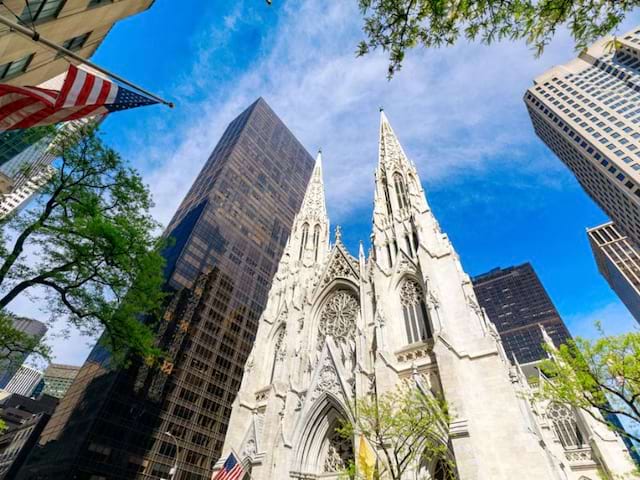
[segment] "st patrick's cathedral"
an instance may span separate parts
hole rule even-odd
[[[335,430],[341,421],[352,419],[354,399],[395,389],[403,382],[444,397],[454,415],[445,440],[456,468],[453,474],[427,458],[412,467],[405,477],[409,480],[595,480],[602,478],[632,478],[633,465],[621,438],[585,414],[560,405],[530,402],[530,371],[506,358],[495,327],[480,309],[471,284],[447,235],[442,232],[429,206],[414,164],[407,158],[383,111],[381,115],[370,254],[366,256],[361,245],[357,259],[346,250],[337,228],[332,244],[325,202],[320,154],[271,288],[266,309],[261,318],[255,345],[246,365],[242,385],[234,404],[218,470],[231,451],[240,459],[252,480],[341,479],[348,463],[357,456],[358,441],[339,436]]]

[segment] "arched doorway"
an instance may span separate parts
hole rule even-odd
[[[340,436],[336,430],[348,416],[345,410],[332,394],[324,393],[316,402],[303,421],[294,463],[292,471],[294,478],[320,478],[330,480],[342,479],[349,464],[354,458],[353,440]]]

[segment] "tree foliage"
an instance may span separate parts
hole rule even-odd
[[[478,40],[486,44],[505,39],[513,40],[522,39],[535,50],[536,55],[541,54],[560,27],[567,26],[574,40],[577,50],[582,50],[595,40],[615,30],[629,12],[640,4],[640,0],[358,0],[364,19],[364,32],[367,38],[358,46],[358,55],[365,55],[373,49],[380,48],[389,53],[389,79],[400,69],[407,50],[416,46],[433,47],[453,45],[461,36],[470,40]]]
[[[49,360],[51,351],[49,347],[41,341],[39,337],[24,332],[16,329],[14,325],[14,315],[8,312],[0,311],[0,369],[6,369],[12,366],[13,361],[21,361],[26,355],[33,354],[42,359]]]
[[[37,288],[43,291],[48,301],[48,311],[55,318],[65,317],[70,324],[85,334],[95,335],[104,329],[103,340],[115,357],[121,359],[129,352],[149,358],[157,356],[151,324],[162,303],[162,271],[164,262],[160,252],[162,245],[156,233],[159,226],[149,213],[152,203],[151,197],[139,174],[128,166],[114,150],[105,146],[94,127],[89,126],[57,134],[51,152],[57,157],[55,173],[44,187],[35,206],[1,221],[2,237],[0,241],[0,309],[7,309],[16,298]]]
[[[416,467],[423,460],[429,463],[440,461],[449,469],[453,469],[453,465],[448,455],[447,435],[450,418],[446,402],[430,394],[426,395],[414,387],[402,386],[397,390],[388,392],[379,396],[368,396],[356,401],[353,409],[355,422],[344,421],[338,431],[344,438],[353,438],[357,435],[363,435],[371,446],[378,459],[377,473],[379,478],[389,477],[394,480],[401,480],[409,470]]]
[[[640,332],[631,332],[616,336],[603,336],[594,341],[580,338],[570,341],[556,349],[550,350],[554,358],[543,362],[540,366],[548,381],[542,382],[537,397],[573,406],[580,409],[598,421],[624,436],[640,442],[640,393]],[[598,414],[597,409],[606,414],[613,414],[625,420],[632,428],[623,430]]]

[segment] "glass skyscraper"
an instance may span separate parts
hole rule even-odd
[[[542,346],[544,342],[540,325],[544,327],[556,346],[566,342],[571,337],[564,323],[531,264],[526,263],[521,265],[503,269],[497,268],[473,278],[472,282],[479,303],[498,330],[508,357],[512,360],[514,355],[521,364],[546,359],[546,353]]]
[[[258,321],[264,307],[271,282],[288,237],[294,216],[300,206],[314,163],[313,159],[261,97],[229,125],[166,229],[166,234],[174,240],[165,253],[167,289],[173,292],[158,332],[159,344],[171,357],[156,371],[137,364],[125,369],[109,369],[109,355],[98,345],[94,349],[47,426],[19,478],[75,479],[147,479],[170,478],[170,469],[177,462],[176,480],[208,480],[223,443],[231,406],[240,384],[244,364],[254,342]],[[177,453],[175,439],[180,447]]]
[[[536,78],[525,94],[524,99],[536,133],[570,169],[583,188],[615,223],[617,227],[636,243],[640,245],[640,149],[637,142],[640,137],[640,28],[621,36],[604,38],[580,53],[579,57],[566,64],[554,67]]]

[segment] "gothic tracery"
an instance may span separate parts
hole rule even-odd
[[[318,348],[322,347],[325,338],[329,335],[334,338],[337,342],[345,342],[353,338],[355,331],[357,317],[359,309],[358,302],[352,293],[346,290],[339,290],[331,296],[324,306],[321,315],[318,330]]]

